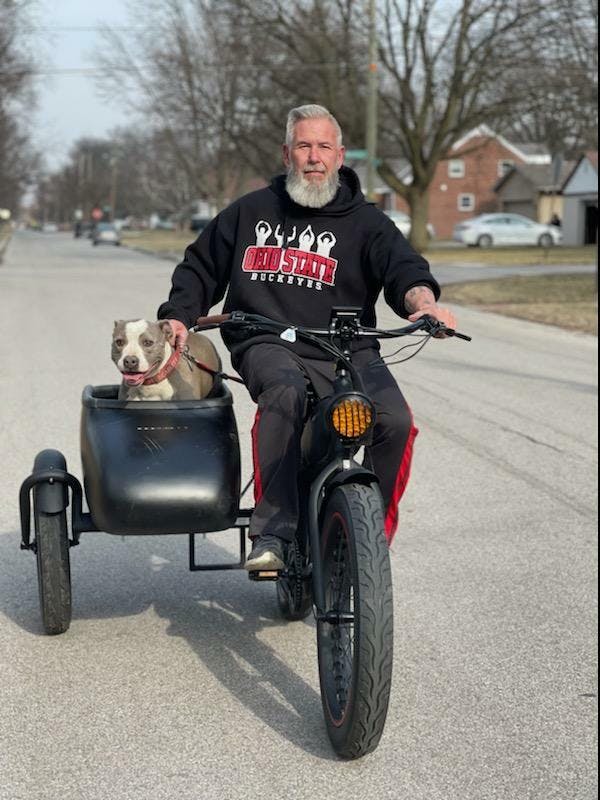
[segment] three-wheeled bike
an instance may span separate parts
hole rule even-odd
[[[324,329],[301,328],[256,315],[239,312],[199,319],[196,331],[219,327],[242,330],[249,334],[275,332],[288,341],[300,338],[317,345],[337,363],[332,395],[320,398],[312,390],[302,442],[302,462],[298,477],[302,519],[282,572],[249,573],[252,580],[275,580],[279,608],[284,619],[300,620],[313,613],[316,619],[320,687],[326,727],[335,752],[343,758],[359,758],[376,748],[384,729],[392,677],[393,631],[392,583],[382,501],[376,475],[356,460],[357,451],[367,442],[375,420],[375,410],[352,363],[352,343],[360,337],[390,338],[413,335],[416,352],[435,334],[463,336],[428,316],[400,329],[385,331],[361,326],[358,308],[333,308],[329,326]],[[252,509],[240,509],[240,449],[230,390],[222,383],[215,396],[193,401],[124,401],[117,399],[118,386],[86,386],[83,391],[80,434],[83,484],[67,470],[65,458],[58,450],[44,450],[36,456],[32,472],[20,489],[22,548],[35,552],[42,621],[47,634],[65,633],[71,621],[70,548],[79,544],[82,532],[98,531],[127,536],[154,534],[188,534],[190,570],[243,569],[246,555],[246,537]],[[198,564],[195,534],[234,529],[239,531],[240,559],[236,563]],[[83,511],[84,491],[89,511]],[[66,518],[71,505],[70,527]]]

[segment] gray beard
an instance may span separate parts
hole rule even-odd
[[[328,204],[335,196],[340,184],[338,171],[336,171],[326,179],[323,183],[317,184],[311,182],[304,178],[303,174],[297,172],[291,167],[289,168],[286,180],[286,189],[292,200],[300,206],[312,208],[321,208]]]

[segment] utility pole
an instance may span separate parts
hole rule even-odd
[[[369,0],[369,67],[366,118],[367,179],[367,196],[369,200],[374,200],[377,141],[377,106],[378,90],[377,57],[376,16],[376,0]]]
[[[110,220],[115,221],[117,194],[118,163],[118,155],[113,154],[110,159],[111,173],[111,186],[109,199],[110,213]]]

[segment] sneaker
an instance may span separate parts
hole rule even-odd
[[[245,568],[248,571],[278,571],[284,569],[285,563],[285,542],[279,537],[272,535],[264,535],[255,539],[253,543],[252,549],[246,561]]]

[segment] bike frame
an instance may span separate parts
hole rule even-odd
[[[361,307],[333,307],[328,329],[313,329],[284,324],[260,315],[236,311],[229,313],[199,318],[192,330],[198,331],[230,326],[245,326],[250,331],[277,333],[286,339],[288,334],[295,339],[296,334],[318,346],[336,359],[336,376],[333,396],[326,409],[322,402],[317,402],[314,415],[307,424],[316,424],[321,417],[321,427],[330,433],[321,451],[330,451],[332,439],[335,443],[334,455],[315,477],[309,467],[298,475],[299,486],[305,476],[309,485],[308,496],[299,498],[305,509],[308,523],[308,554],[312,568],[313,598],[317,619],[334,624],[353,621],[349,619],[337,619],[339,615],[325,609],[325,591],[323,586],[319,528],[319,515],[324,501],[334,488],[351,482],[369,485],[379,483],[375,474],[354,460],[354,456],[363,442],[351,441],[345,442],[333,431],[331,423],[323,425],[323,417],[339,395],[362,392],[362,382],[352,364],[351,343],[362,336],[380,339],[404,336],[422,330],[430,335],[442,334],[470,341],[469,337],[448,328],[434,318],[426,316],[401,329],[388,331],[364,328],[360,325]],[[245,554],[244,531],[249,523],[250,510],[247,518],[239,519],[236,524],[240,531],[240,562],[233,564],[210,567],[192,566],[193,548],[193,535],[190,536],[190,569],[222,568],[229,569],[242,567]],[[268,576],[260,579],[277,579],[277,573]]]
[[[338,339],[340,355],[336,362],[336,372],[333,395],[326,404],[317,400],[314,407],[314,414],[307,424],[316,426],[327,431],[329,435],[325,440],[320,439],[322,456],[333,450],[333,457],[309,482],[308,496],[300,496],[300,502],[305,504],[309,538],[309,554],[312,566],[313,603],[315,607],[317,620],[323,620],[333,624],[340,621],[335,613],[325,608],[325,590],[323,585],[319,518],[322,507],[331,491],[338,486],[352,482],[370,485],[378,483],[378,478],[373,472],[357,462],[354,457],[363,442],[345,441],[336,433],[328,419],[328,411],[341,396],[363,390],[360,378],[352,366],[351,342],[356,338],[361,310],[357,308],[343,308],[333,307],[330,325],[333,339]],[[311,476],[310,463],[303,473]]]

